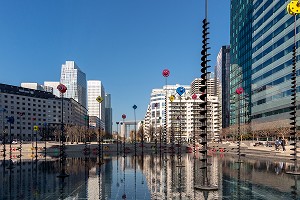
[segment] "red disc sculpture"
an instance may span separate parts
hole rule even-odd
[[[122,116],[122,119],[125,119],[126,117],[126,115],[124,113]]]
[[[241,95],[244,91],[242,87],[240,87],[236,89],[236,94],[240,95],[240,93]]]
[[[162,74],[164,77],[168,77],[170,75],[170,71],[168,69],[164,69],[162,73]]]
[[[60,83],[57,87],[57,90],[58,88],[59,92],[64,93],[66,92],[67,88],[65,85],[61,84]]]
[[[197,99],[197,95],[195,94],[193,94],[192,97],[193,100],[196,100]]]

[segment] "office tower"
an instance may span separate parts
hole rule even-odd
[[[288,1],[263,1],[253,0],[253,23],[252,27],[253,31],[252,56],[253,63],[252,68],[252,116],[253,122],[259,123],[269,121],[287,120],[290,118],[291,94],[292,51],[294,43],[294,16],[287,14],[286,8]],[[297,34],[296,38],[297,46],[299,47],[299,25],[297,25]],[[297,50],[297,62],[299,59],[299,48]],[[299,76],[300,70],[297,70],[297,76]],[[297,77],[297,85],[299,84],[299,80]],[[299,120],[296,120],[298,125],[299,127]],[[299,86],[296,91],[299,92]]]
[[[64,97],[68,98],[72,98],[77,101],[82,105],[87,108],[86,98],[87,100],[87,91],[86,74],[80,70],[80,69],[76,64],[74,61],[66,61],[66,63],[62,64],[61,73],[60,83],[64,84],[67,88],[67,90],[65,94],[64,93]]]
[[[97,116],[100,120],[100,124],[101,128],[105,129],[105,90],[103,85],[101,81],[97,80],[89,80],[88,82],[87,80],[88,96],[88,108],[89,116]],[[99,109],[99,102],[95,99],[99,96],[101,96],[103,99],[102,103],[100,105],[100,112]]]
[[[245,0],[231,0],[230,30],[230,96],[231,100],[230,111],[230,124],[238,124],[237,116],[240,116],[240,122],[244,123],[248,122],[251,111],[251,77],[252,55],[252,22],[253,1]],[[238,101],[238,97],[236,94],[236,89],[240,87],[244,88],[244,93],[240,97],[241,101]]]
[[[21,87],[35,90],[39,90],[44,91],[44,88],[42,86],[37,83],[21,83]]]
[[[52,92],[55,96],[60,97],[60,93],[57,88],[57,87],[60,83],[59,82],[49,81],[44,81],[44,90],[50,92]]]
[[[105,129],[107,134],[112,135],[112,115],[111,98],[111,94],[105,94]]]
[[[222,118],[221,123],[222,121],[222,128],[224,128],[229,127],[230,123],[229,124],[230,110],[230,46],[228,45],[226,46],[222,46],[218,54],[217,59],[217,63],[215,69],[216,80],[220,83],[215,85],[220,85],[220,92],[218,96],[219,97],[220,107],[220,117]]]

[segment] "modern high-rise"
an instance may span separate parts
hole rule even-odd
[[[81,104],[82,106],[87,107],[87,91],[86,74],[80,70],[80,69],[76,64],[74,61],[66,61],[66,63],[62,65],[61,72],[60,83],[64,84],[67,88],[67,90],[65,94],[64,93],[64,97],[68,98],[72,98]]]
[[[252,25],[253,1],[247,0],[231,0],[231,4],[230,29],[230,98],[231,102],[230,107],[230,124],[238,124],[237,116],[240,116],[240,122],[244,123],[248,122],[251,111],[251,94],[252,54]],[[240,102],[236,94],[236,89],[240,87],[244,88],[244,93],[240,97]],[[266,2],[261,0],[260,0],[260,2]]]
[[[111,94],[105,94],[105,129],[107,134],[112,135],[112,115],[111,98]]]
[[[287,3],[291,1],[271,1],[253,0],[253,20],[252,31],[253,31],[252,56],[252,121],[258,123],[262,122],[289,119],[290,115],[291,97],[291,83],[292,61],[292,50],[294,43],[294,16],[288,14],[286,10]],[[300,28],[297,24],[297,33],[296,40],[298,49],[297,50],[297,61],[299,61],[299,43],[299,32]],[[300,82],[298,78],[300,73],[299,68],[297,71],[297,86]],[[300,90],[300,87],[297,88],[298,95]],[[299,127],[299,119],[297,119],[297,124]]]
[[[218,80],[220,85],[220,92],[218,96],[219,98],[220,105],[220,109],[222,121],[222,128],[224,128],[229,127],[230,123],[229,119],[230,115],[230,46],[228,45],[226,46],[222,46],[217,56],[217,60],[215,70],[216,80]]]
[[[97,80],[89,80],[88,82],[87,80],[88,100],[88,110],[89,116],[97,116],[100,120],[100,124],[101,128],[105,129],[105,90],[103,85],[101,81]],[[95,99],[99,96],[101,96],[103,99],[102,103],[100,103]]]

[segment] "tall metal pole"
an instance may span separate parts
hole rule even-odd
[[[31,142],[32,146],[31,144],[32,148],[31,146],[32,152],[32,158],[34,156],[33,153],[34,155],[33,149],[34,151],[34,144],[33,140],[34,132],[35,122],[36,118],[34,116],[32,119],[33,123],[32,121],[33,125],[32,126],[31,138]]]
[[[194,111],[193,116],[193,148],[194,158],[196,158],[195,153],[196,155],[196,139],[195,124],[195,119],[196,115]],[[195,109],[195,105],[196,107],[195,102],[196,98],[197,100],[197,96],[198,95],[194,94],[192,96],[193,101],[194,99],[193,108],[193,112]]]
[[[179,107],[180,105],[179,112],[179,133],[178,148],[178,155],[180,155],[179,158],[181,159],[181,153],[182,137],[182,126],[181,128],[182,124],[181,125],[182,121],[182,112],[181,97],[185,92],[185,88],[183,87],[178,87],[176,90],[176,91],[179,96],[180,100]],[[181,160],[179,161],[181,162]]]
[[[134,112],[134,116],[135,124],[134,128],[135,134],[135,141],[134,145],[135,151],[135,157],[137,154],[136,155],[137,150],[137,145],[136,138],[137,140],[136,135],[136,114],[135,109],[136,111],[137,107],[136,105],[133,106]]]
[[[125,129],[124,131],[123,146],[123,152],[124,162],[125,164],[125,159],[126,155],[125,153],[125,149],[126,135],[125,137],[126,133],[126,131]],[[125,121],[124,123],[124,121],[126,117],[126,116],[124,113],[122,116],[123,122],[123,127],[124,125],[126,130]],[[125,170],[125,167],[124,168]]]
[[[35,131],[35,144],[36,142],[35,149],[35,154],[36,160],[38,156],[37,153],[38,147],[37,142],[39,141],[37,141],[38,127]]]
[[[12,146],[11,148],[12,141],[11,134],[12,136],[11,129],[11,124],[15,123],[14,122],[14,118],[13,117],[9,117],[8,119],[9,125],[9,136],[10,144],[9,142],[10,146],[9,144],[10,149],[9,164],[9,165],[8,169],[12,169],[13,168],[12,161]]]
[[[163,136],[164,152],[168,151],[167,150],[167,139],[168,135],[167,131],[168,127],[168,122],[167,118],[168,114],[167,111],[168,113],[168,99],[167,101],[168,97],[167,83],[167,79],[170,74],[170,71],[168,69],[164,69],[162,73],[162,74],[165,78],[165,105],[164,122],[164,129]]]
[[[96,99],[96,100],[99,104],[99,127],[98,132],[99,130],[98,139],[98,154],[99,164],[102,164],[102,161],[103,157],[101,160],[102,153],[101,138],[102,138],[101,133],[101,119],[100,121],[101,117],[100,119],[101,113],[101,104],[103,100],[104,99],[100,96],[99,95]]]
[[[144,147],[144,121],[141,121],[142,127],[142,131],[141,129],[142,133],[141,139],[142,149],[142,157],[143,157]],[[142,158],[142,159],[143,159],[143,158]]]
[[[46,147],[47,140],[48,126],[48,125],[45,121],[44,126],[44,151],[45,159],[46,159],[47,145]]]
[[[158,103],[155,103],[155,153],[157,153],[157,109]]]
[[[4,113],[8,111],[4,108],[3,107],[0,111],[2,112],[2,135],[3,139],[2,137],[3,151],[3,157],[5,162],[6,152],[6,143],[5,145],[6,141],[5,127],[4,114]]]
[[[61,94],[61,127],[60,144],[60,168],[61,170],[59,175],[58,176],[60,179],[61,177],[63,182],[64,178],[70,176],[66,173],[65,164],[66,160],[65,149],[65,143],[64,126],[63,116],[64,114],[63,109],[64,105],[63,98],[64,95],[62,95],[66,92],[67,88],[62,84],[61,84],[57,86],[57,88],[60,92]]]
[[[117,128],[117,155],[119,155],[119,146],[118,133],[119,129],[118,128],[119,122],[116,122]]]
[[[236,89],[236,93],[238,97],[238,121],[237,120],[238,124],[238,161],[236,162],[240,162],[238,163],[242,162],[240,158],[240,146],[241,141],[240,136],[241,138],[240,129],[240,116],[241,118],[240,113],[241,112],[240,109],[241,109],[240,102],[241,98],[240,100],[240,96],[243,92],[244,91],[242,87],[240,87]]]

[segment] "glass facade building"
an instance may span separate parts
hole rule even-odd
[[[80,69],[76,64],[74,61],[66,61],[66,63],[62,64],[61,73],[60,83],[64,84],[67,88],[67,90],[65,94],[64,95],[65,98],[72,98],[78,102],[83,106],[86,108],[87,106],[87,101],[86,103],[87,95],[87,91],[86,74],[80,70]]]
[[[220,108],[222,120],[222,128],[224,128],[229,127],[230,123],[229,124],[230,110],[230,46],[222,46],[218,54],[217,59],[215,70],[216,80],[216,86],[218,85],[217,82],[220,84],[221,89],[219,95],[218,94],[220,104]]]
[[[285,0],[279,1],[267,0],[269,1],[255,0],[253,2],[253,40],[252,47],[253,51],[252,58],[253,65],[252,68],[252,105],[253,103],[252,114],[253,121],[257,122],[276,121],[276,120],[289,119],[290,115],[289,116],[291,101],[291,83],[292,61],[292,50],[294,43],[294,17],[286,12],[286,6],[290,1]],[[300,28],[297,24],[297,46],[299,46],[299,32]],[[297,71],[297,77],[300,73],[300,70]],[[299,92],[299,86],[296,91]],[[297,59],[299,61],[299,55]]]
[[[112,133],[112,115],[111,98],[111,94],[105,94],[105,127],[106,125],[105,129],[107,133],[111,135]]]
[[[240,123],[246,123],[250,120],[251,106],[251,77],[252,55],[252,22],[253,4],[253,0],[231,0],[230,33],[230,124],[236,124],[238,115],[240,112]],[[239,97],[240,101],[239,102],[235,90],[240,87],[243,87],[244,93]]]

